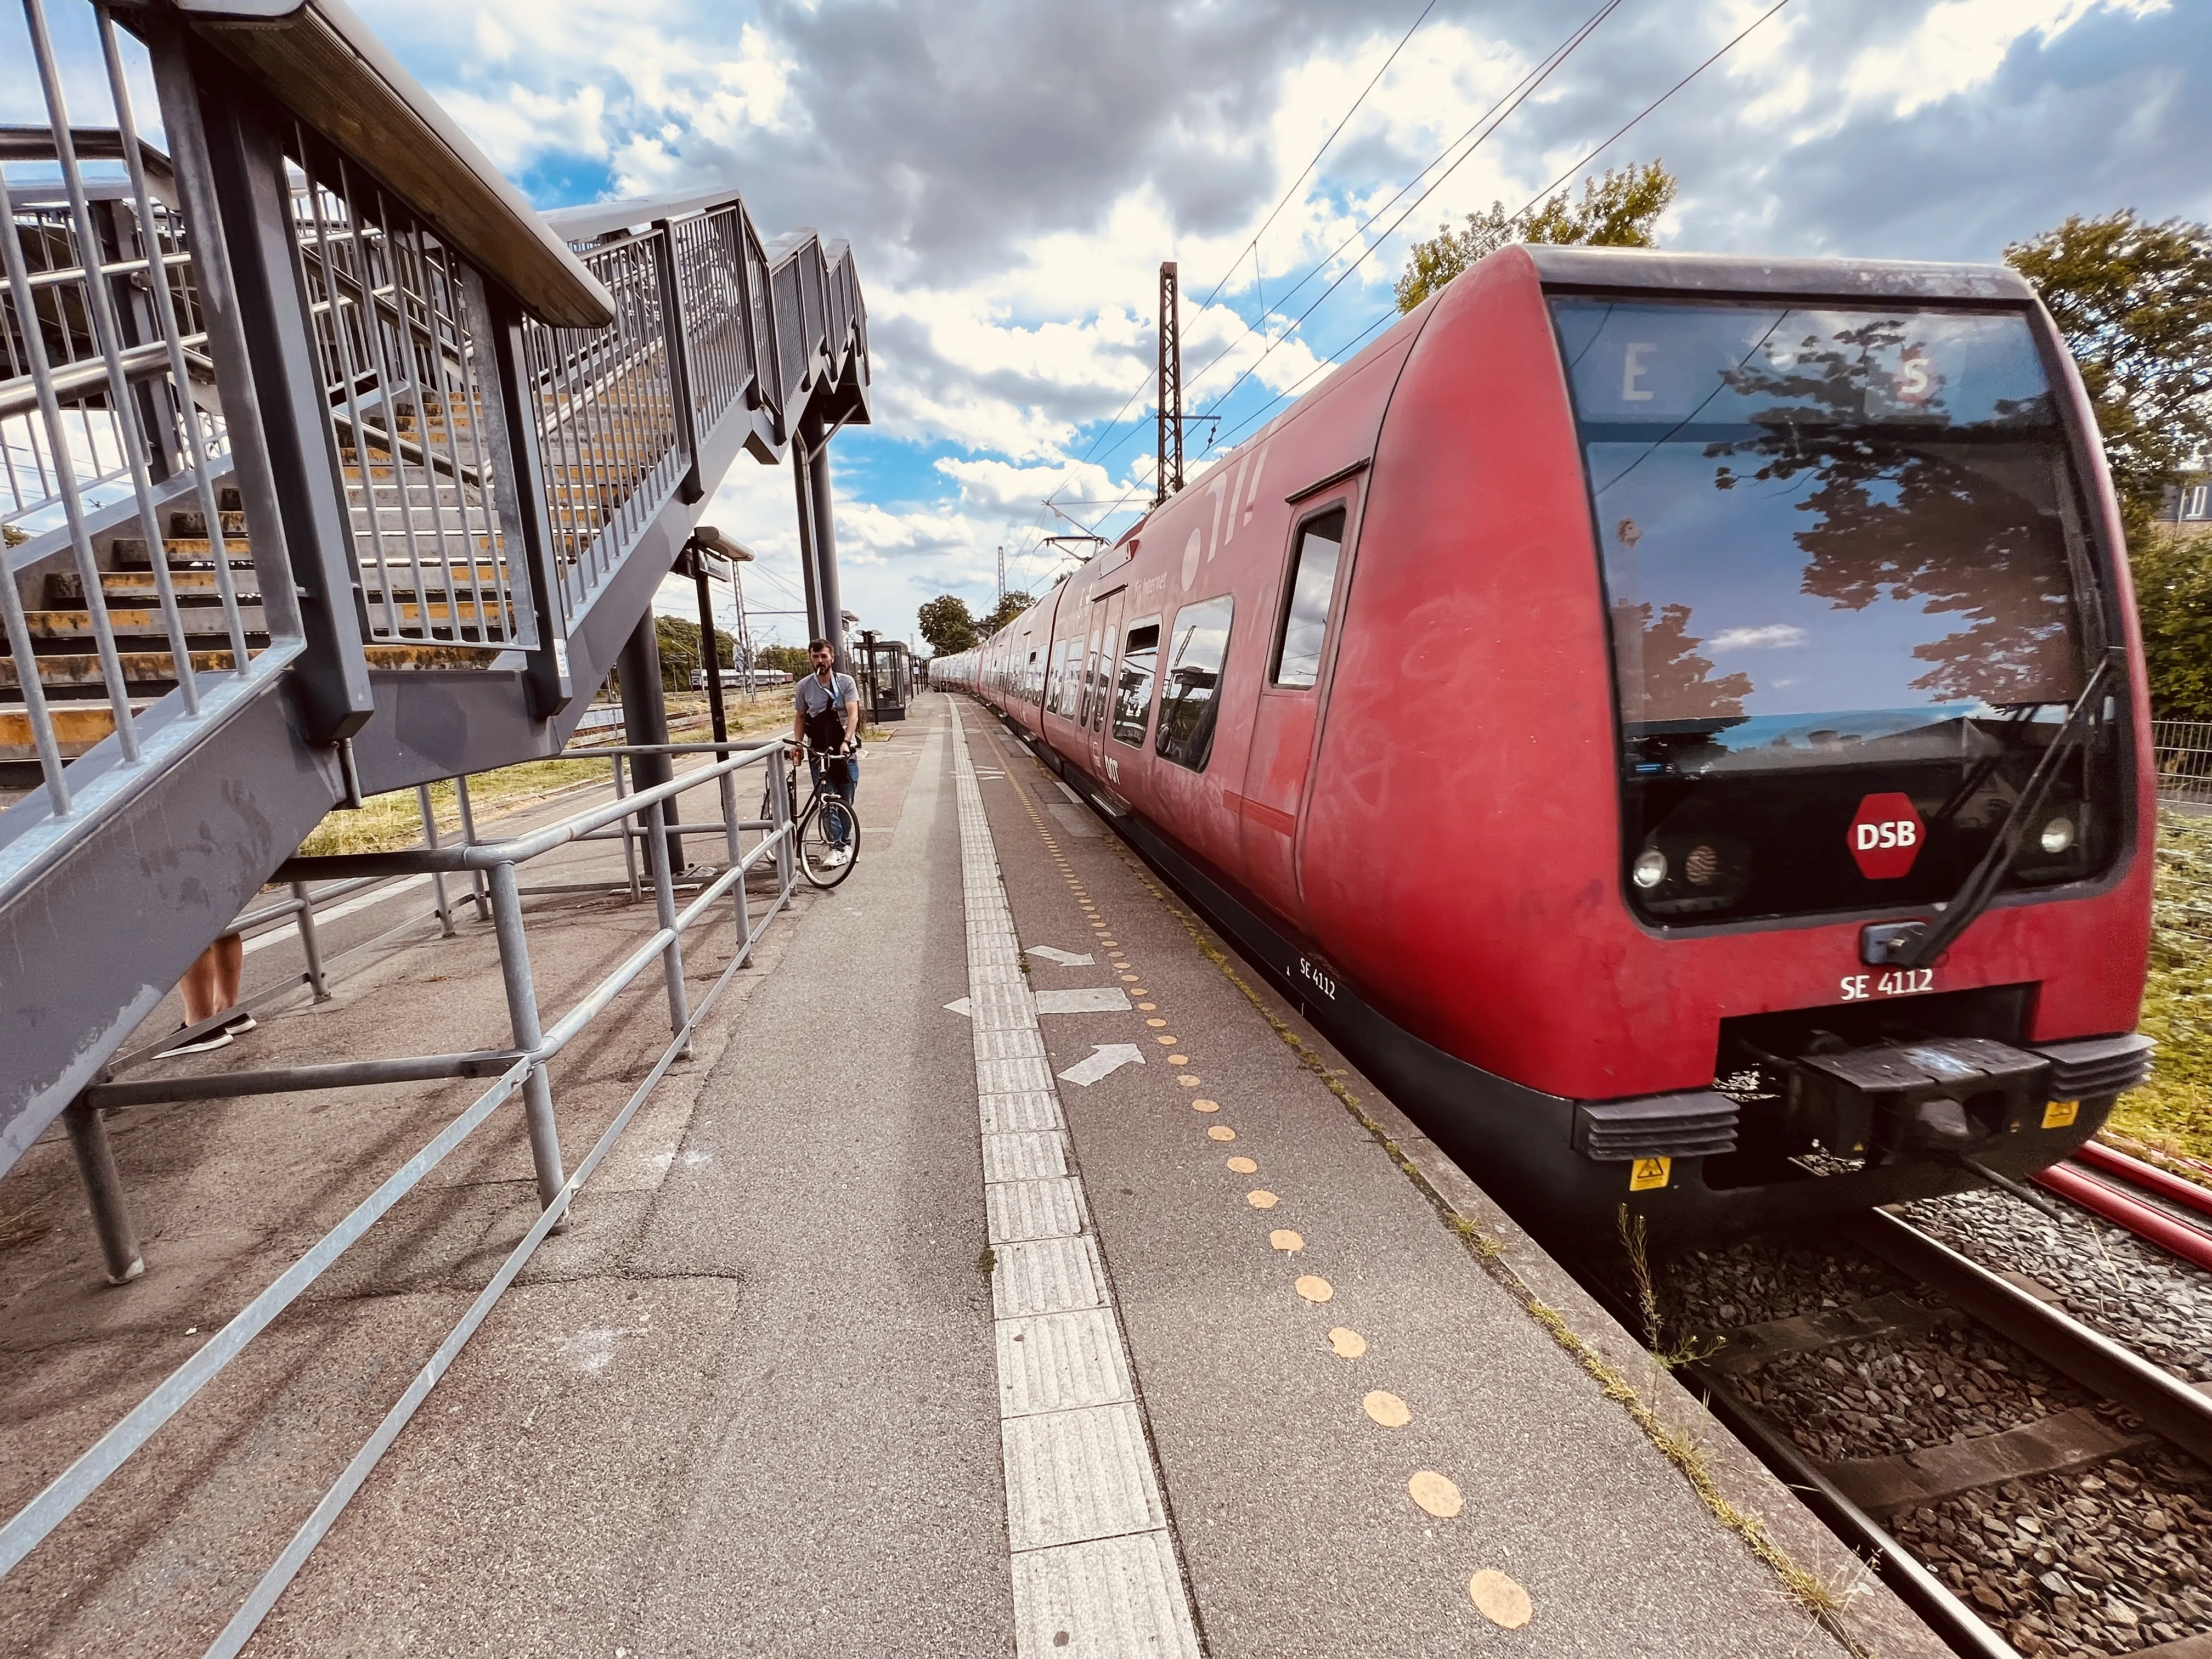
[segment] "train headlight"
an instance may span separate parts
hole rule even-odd
[[[2075,829],[2069,817],[2061,816],[2051,819],[2041,830],[2039,844],[2046,854],[2053,856],[2063,854],[2072,847],[2075,839]]]
[[[1632,878],[1639,887],[1648,890],[1657,887],[1665,878],[1668,872],[1667,860],[1663,854],[1656,849],[1648,849],[1640,854],[1632,867]]]

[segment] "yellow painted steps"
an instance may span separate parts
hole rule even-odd
[[[64,758],[80,757],[113,732],[115,720],[106,698],[53,699],[46,705]],[[439,668],[477,669],[496,654],[501,647],[441,645],[368,646],[365,650],[371,669],[428,670]],[[0,763],[36,762],[37,754],[28,714],[20,702],[0,702]],[[135,716],[152,706],[153,697],[132,696],[127,702]],[[207,653],[222,658],[227,667],[228,652]],[[11,698],[15,696],[13,678],[5,681]],[[0,673],[10,666],[0,659]]]
[[[25,613],[27,629],[34,641],[91,641],[94,636],[90,612],[82,609],[28,611]],[[159,609],[110,606],[107,614],[112,633],[119,639],[144,637],[167,639],[167,628]],[[220,606],[187,605],[179,607],[187,639],[228,637],[228,626]],[[258,605],[240,605],[240,618],[251,642],[266,635],[265,615]],[[0,639],[0,655],[5,655],[6,642]]]
[[[104,687],[101,665],[97,653],[42,653],[35,657],[40,684],[49,689]],[[135,690],[174,684],[175,659],[170,651],[122,651],[117,654],[128,685]],[[190,652],[189,656],[195,672],[228,672],[234,665],[234,653],[226,648]],[[20,680],[15,659],[0,655],[0,691],[18,690]],[[249,646],[249,655],[259,654]]]
[[[65,759],[82,755],[113,732],[115,724],[111,708],[103,702],[58,702],[48,704],[58,745]],[[20,703],[0,705],[0,762],[37,760],[37,751],[27,712]],[[151,699],[132,698],[129,703],[135,715],[150,706]]]

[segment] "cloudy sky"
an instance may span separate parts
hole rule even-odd
[[[1191,410],[1218,412],[1225,446],[1389,311],[1407,240],[1498,199],[1516,209],[1559,174],[1661,156],[1683,183],[1662,236],[1668,246],[1728,252],[1982,259],[2069,215],[2133,206],[2155,216],[2212,216],[2212,31],[2201,0],[1790,0],[1622,139],[1601,142],[1767,10],[1770,0],[1620,0],[1565,61],[1528,84],[1603,0],[1128,0],[1114,7],[1042,0],[353,0],[398,56],[542,207],[735,184],[766,234],[803,225],[854,242],[872,320],[875,426],[836,440],[839,546],[848,605],[892,635],[911,635],[916,604],[947,590],[988,606],[1003,543],[1012,585],[1041,587],[1055,562],[1042,536],[1077,528],[1042,505],[1112,533],[1149,488],[1153,293],[1160,259],[1181,262]],[[763,551],[756,605],[799,605],[789,472],[738,459],[709,517]],[[1464,137],[1516,90],[1527,94],[1474,149]],[[770,622],[784,640],[804,637],[800,617]]]

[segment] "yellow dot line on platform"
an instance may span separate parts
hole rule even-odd
[[[1534,1616],[1528,1593],[1516,1581],[1492,1569],[1474,1572],[1468,1591],[1474,1604],[1491,1622],[1506,1629],[1518,1629]],[[1462,1514],[1465,1500],[1457,1485],[1438,1471],[1422,1469],[1413,1473],[1406,1486],[1411,1502],[1434,1519],[1450,1520]],[[1062,871],[1082,915],[1097,934],[1105,935],[1111,927],[1042,823],[1025,789],[1017,793]],[[1411,1409],[1399,1395],[1377,1388],[1363,1395],[1362,1411],[1379,1427],[1395,1430],[1412,1422]],[[1331,1328],[1326,1339],[1334,1355],[1345,1361],[1361,1359],[1370,1352],[1366,1337],[1340,1325]],[[1335,1286],[1320,1274],[1304,1273],[1294,1280],[1296,1294],[1312,1305],[1325,1305],[1335,1300]],[[1139,978],[1114,939],[1101,937],[1097,944],[1111,953],[1107,960],[1123,982],[1135,988]],[[1288,1256],[1304,1253],[1307,1243],[1297,1231],[1278,1227],[1268,1233],[1270,1249]],[[1248,1207],[1262,1212],[1274,1211],[1282,1202],[1281,1195],[1268,1188],[1253,1188],[1244,1194]],[[1259,1172],[1256,1160],[1239,1154],[1224,1160],[1230,1173],[1249,1176]],[[1167,1019],[1156,1017],[1146,1020],[1158,1046],[1174,1048],[1179,1039],[1164,1032]],[[1206,1128],[1207,1139],[1219,1144],[1236,1140],[1237,1130],[1218,1121]],[[1218,1115],[1222,1103],[1208,1097],[1191,1101],[1194,1112]],[[1201,1080],[1186,1072],[1176,1076],[1177,1084],[1197,1088]],[[1166,1056],[1170,1066],[1188,1066],[1190,1057],[1179,1052]],[[1164,904],[1167,896],[1147,880],[1145,888]],[[1139,1011],[1157,1015],[1157,1004],[1139,1002]],[[1149,994],[1138,987],[1137,997]]]

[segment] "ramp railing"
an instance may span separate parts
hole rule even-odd
[[[104,1139],[94,1142],[73,1132],[93,1115],[157,1103],[268,1095],[441,1079],[492,1080],[435,1135],[0,1527],[0,1576],[4,1577],[466,1140],[520,1094],[541,1212],[518,1244],[307,1517],[206,1652],[220,1659],[240,1651],[430,1390],[545,1238],[564,1229],[574,1198],[676,1060],[689,1056],[693,1035],[790,899],[797,880],[785,744],[781,739],[623,747],[630,757],[708,753],[708,763],[501,841],[294,860],[279,874],[301,884],[331,878],[483,873],[486,878],[513,1041],[507,1047],[97,1085],[72,1111],[73,1138],[87,1163],[94,1212],[112,1279],[135,1276],[139,1247]],[[620,837],[628,857],[633,840],[643,843],[656,925],[565,1012],[548,1024],[532,971],[519,872],[532,860],[580,842]],[[654,967],[660,968],[672,1036],[649,1071],[574,1167],[566,1166],[554,1115],[548,1066]],[[735,930],[729,963],[695,1005],[685,979],[684,941],[696,929],[726,920]],[[669,830],[720,835],[726,856],[681,908],[669,855]],[[719,818],[680,824],[676,798],[709,785],[717,787]],[[746,817],[732,779],[759,768],[766,814]],[[747,891],[749,877],[772,874],[774,887],[757,911]]]

